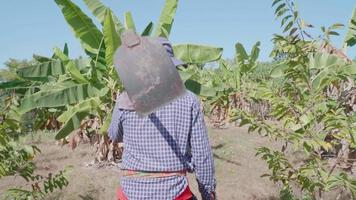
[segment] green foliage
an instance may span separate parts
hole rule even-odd
[[[96,16],[96,17],[102,25],[104,24],[105,16],[107,14],[105,14],[109,8],[102,4],[100,0],[83,0],[87,6],[94,16]],[[118,17],[113,14],[111,10],[112,17],[115,25],[115,29],[117,30],[117,34],[120,35],[124,31],[124,27],[118,18]]]
[[[40,175],[38,175],[31,177],[34,183],[31,184],[33,189],[32,190],[32,191],[19,188],[15,188],[9,189],[5,192],[4,197],[5,200],[13,200],[34,199],[44,199],[47,194],[51,193],[57,189],[62,189],[69,184],[65,174],[67,172],[65,171],[61,171],[57,174],[53,175],[50,172],[49,175],[45,177]]]
[[[6,65],[0,71],[0,82],[11,81],[19,79],[16,73],[16,70],[32,65],[36,63],[36,61],[32,60],[33,61],[22,60],[10,59],[4,63]]]
[[[210,110],[206,112],[211,114],[216,113],[219,115],[216,120],[217,123],[223,123],[229,116],[231,108],[242,108],[247,101],[247,89],[251,90],[254,86],[252,79],[257,80],[256,75],[253,73],[258,65],[257,60],[259,53],[259,41],[252,48],[250,55],[246,53],[246,51],[242,44],[238,43],[236,45],[236,55],[234,61],[230,62],[220,58],[218,68],[208,70],[204,70],[201,72],[195,72],[195,80],[200,81],[200,83],[214,92],[211,92],[206,95],[200,95],[205,97],[206,103],[205,111]]]
[[[40,65],[36,65],[28,67],[27,67],[17,70],[17,74],[22,78],[26,79],[27,78],[44,78],[50,76],[54,76],[61,75],[65,73],[65,68],[60,60],[54,60],[52,61],[45,62],[38,64]]]
[[[29,112],[34,112],[39,118],[35,123],[34,128],[46,127],[45,123],[39,126],[38,121],[48,121],[47,116],[58,126],[62,125],[57,134],[56,139],[64,138],[81,127],[87,121],[93,119],[99,119],[99,126],[107,126],[115,97],[123,88],[113,67],[113,55],[116,49],[121,45],[120,34],[126,29],[137,31],[130,11],[125,13],[125,22],[123,26],[119,19],[100,0],[84,1],[89,9],[102,25],[100,30],[93,22],[77,5],[70,0],[54,0],[60,8],[65,19],[82,45],[89,58],[72,59],[68,57],[68,45],[62,50],[55,48],[52,58],[35,55],[36,64],[20,69],[17,73],[19,80],[12,82],[2,83],[0,87],[9,92],[14,89],[18,90],[23,89],[20,104],[16,110],[19,114],[24,115]],[[181,55],[189,64],[200,65],[217,60],[221,57],[222,49],[218,48],[187,44],[178,46],[177,55]],[[156,28],[156,36],[168,37],[171,29],[178,1],[167,0]],[[212,95],[216,92],[189,79],[185,84],[192,90],[203,95]],[[141,35],[150,35],[153,30],[153,23],[149,23]],[[103,127],[99,132],[107,134]]]
[[[92,53],[98,53],[99,48],[101,44],[102,34],[97,28],[90,18],[86,14],[81,11],[81,9],[70,0],[55,0],[55,1],[61,9],[62,12],[67,22],[71,27],[75,34],[75,35],[80,41],[84,49]]]
[[[160,16],[159,22],[155,32],[155,36],[163,37],[168,38],[170,34],[171,30],[174,20],[174,18],[176,11],[178,3],[178,0],[167,0]]]
[[[14,112],[13,110],[17,103],[17,97],[13,96],[12,98],[8,98],[4,103],[8,105],[1,110],[2,116],[0,127],[0,178],[7,176],[21,176],[31,187],[30,191],[27,187],[23,186],[6,190],[2,197],[5,199],[43,199],[47,194],[52,192],[56,189],[61,189],[69,184],[65,175],[65,171],[61,171],[57,174],[54,175],[50,173],[48,176],[36,175],[35,173],[36,167],[32,160],[32,159],[41,152],[36,146],[30,145],[25,145],[18,142],[17,137],[20,133],[21,127],[18,116]]]
[[[146,26],[146,27],[142,33],[141,35],[144,36],[150,36],[152,32],[154,24],[151,22]]]
[[[203,64],[214,61],[218,60],[221,58],[223,49],[214,47],[200,45],[190,44],[183,44],[179,45],[176,45],[173,47],[175,55],[177,58],[188,64]]]
[[[93,114],[97,114],[97,110],[101,107],[99,107],[100,100],[96,98],[92,98],[83,101],[71,107],[70,107],[57,118],[59,122],[61,122],[64,124],[60,130],[58,132],[56,136],[56,139],[60,139],[64,138],[68,135],[73,131],[79,128],[82,120],[87,116],[90,114],[95,115]]]
[[[237,43],[235,46],[236,51],[235,60],[236,64],[239,66],[241,75],[242,74],[245,74],[250,72],[254,70],[254,69],[257,65],[257,62],[256,62],[260,52],[259,45],[260,47],[260,42],[257,42],[252,48],[250,55],[247,54],[245,49],[241,43]]]
[[[345,26],[342,24],[336,23],[338,24],[334,24],[327,28],[326,29],[323,25],[321,28],[322,31],[324,35],[325,39],[325,41],[330,41],[330,36],[337,36],[341,35],[335,30],[341,29]]]
[[[83,0],[84,2],[92,13],[98,20],[101,24],[104,24],[106,13],[108,8],[103,4],[102,4],[100,0]]]
[[[275,35],[273,41],[275,46],[271,54],[276,61],[272,67],[268,81],[258,82],[256,87],[249,87],[247,94],[256,102],[267,101],[270,108],[269,117],[277,121],[276,123],[257,117],[250,112],[239,109],[233,109],[232,120],[240,119],[240,126],[249,125],[249,131],[283,141],[284,145],[281,150],[274,150],[264,147],[258,149],[257,153],[267,164],[271,172],[262,176],[282,185],[280,193],[281,199],[300,199],[291,188],[296,186],[301,190],[303,199],[313,199],[322,198],[324,193],[341,188],[347,190],[354,196],[356,192],[355,180],[345,173],[334,169],[345,161],[343,157],[345,153],[343,149],[354,148],[356,144],[354,138],[356,119],[346,102],[352,92],[352,87],[346,90],[344,85],[354,83],[355,77],[356,63],[351,61],[330,45],[330,36],[339,35],[335,30],[342,28],[342,24],[335,24],[327,28],[321,27],[324,37],[314,38],[304,29],[313,27],[300,18],[294,2],[289,0],[276,0],[272,3],[275,8],[276,18],[281,20],[281,25],[285,35]],[[288,151],[299,150],[304,153],[304,159],[292,162],[287,153]],[[246,61],[247,53],[241,46],[237,45],[240,52],[236,57]],[[325,155],[335,154],[335,158],[326,158]],[[330,93],[335,90],[339,92]]]
[[[58,107],[72,104],[77,103],[85,99],[99,95],[104,95],[106,92],[102,90],[101,91],[97,88],[89,84],[76,84],[68,82],[69,83],[65,82],[61,84],[55,84],[56,88],[54,89],[49,88],[48,84],[47,88],[33,94],[29,95],[22,99],[21,104],[19,110],[21,113],[25,113],[35,108],[44,107]]]
[[[348,29],[348,31],[345,38],[345,42],[347,46],[354,46],[356,43],[356,7],[353,12],[352,17],[351,17]]]
[[[129,29],[134,31],[135,32],[136,32],[136,28],[134,22],[131,12],[126,12],[125,15],[125,26],[127,30]]]
[[[103,31],[105,46],[106,47],[105,56],[106,62],[108,66],[112,66],[113,64],[113,56],[115,52],[119,45],[121,45],[121,41],[116,29],[111,11],[108,8],[106,11],[105,18],[103,26]]]
[[[356,63],[337,55],[331,45],[330,37],[339,35],[337,30],[343,28],[343,24],[334,24],[329,27],[321,27],[322,36],[314,39],[306,30],[313,27],[301,18],[296,5],[293,0],[273,0],[272,5],[275,9],[275,17],[280,20],[283,34],[273,35],[274,48],[270,55],[275,61],[271,63],[259,63],[260,42],[256,43],[249,53],[240,42],[235,45],[236,54],[234,60],[222,59],[222,48],[191,44],[174,45],[174,52],[177,58],[185,62],[187,68],[182,68],[178,71],[187,88],[200,96],[204,102],[205,110],[220,115],[218,121],[229,119],[233,121],[240,120],[240,125],[249,125],[249,132],[255,131],[270,138],[282,140],[285,144],[281,150],[274,150],[264,147],[258,149],[257,153],[267,164],[271,172],[262,176],[269,177],[271,181],[281,184],[280,199],[296,199],[292,186],[301,189],[304,199],[314,199],[326,192],[342,187],[355,196],[356,182],[345,173],[334,169],[341,162],[342,148],[346,143],[348,148],[356,148],[356,118],[347,102],[353,91],[344,89],[336,94],[329,94],[331,89],[341,89],[345,83],[355,81]],[[62,50],[55,48],[52,57],[33,55],[34,61],[29,62],[12,60],[6,63],[8,69],[1,71],[0,89],[7,102],[0,108],[6,110],[1,114],[0,129],[0,176],[19,175],[31,183],[33,190],[29,191],[19,188],[9,190],[7,194],[9,199],[36,199],[43,198],[45,194],[69,184],[62,172],[54,176],[50,174],[46,177],[34,175],[35,166],[31,160],[39,151],[36,147],[19,145],[16,139],[24,129],[26,115],[36,116],[36,122],[41,121],[56,120],[59,129],[55,139],[63,139],[75,131],[81,130],[84,124],[91,120],[97,120],[100,133],[105,135],[110,121],[114,98],[123,88],[113,67],[113,53],[121,45],[120,36],[125,29],[137,30],[130,11],[125,13],[124,24],[99,0],[84,0],[85,4],[101,24],[101,28],[96,27],[92,20],[75,4],[70,0],[55,0],[67,22],[82,45],[89,58],[72,59],[68,55],[68,45]],[[142,32],[143,37],[153,35],[169,38],[179,0],[167,0],[155,28],[151,21]],[[286,152],[288,145],[304,152],[305,159],[296,164],[290,161]],[[346,46],[352,46],[356,43],[355,24],[355,10],[345,39]],[[251,106],[261,104],[268,106],[268,117],[276,122],[266,121],[266,116],[254,113]],[[330,153],[338,154],[332,167],[323,155]],[[30,127],[37,128],[44,127],[43,123]],[[215,61],[210,69],[206,64]]]

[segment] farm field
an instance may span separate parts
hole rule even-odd
[[[256,152],[255,148],[265,145],[275,146],[266,139],[254,134],[248,134],[246,128],[231,127],[224,129],[216,129],[209,127],[209,135],[214,153],[216,169],[217,187],[217,191],[220,199],[261,199],[270,200],[277,199],[278,193],[277,187],[267,179],[261,179],[260,176],[268,170],[264,162],[254,155]],[[65,188],[50,195],[47,199],[64,199],[68,200],[77,199],[88,200],[111,199],[115,196],[115,189],[118,185],[121,172],[116,166],[85,166],[92,161],[95,154],[94,147],[89,144],[80,144],[74,151],[68,146],[55,145],[55,140],[51,139],[49,133],[45,133],[45,136],[36,135],[33,140],[42,151],[41,156],[38,156],[35,160],[39,173],[44,175],[62,169],[66,166],[72,166],[69,175],[69,185]],[[5,189],[8,187],[25,184],[20,177],[8,177],[0,180],[0,188]],[[190,175],[190,183],[195,194],[199,195],[194,177]]]
[[[152,179],[133,184],[130,180],[122,182],[130,199],[174,199],[184,187],[178,177],[163,179],[179,169],[190,169],[187,159],[192,158],[192,167],[199,172],[199,185],[205,200],[216,200],[214,176],[217,182],[216,195],[223,200],[356,200],[356,6],[350,1],[335,2],[294,0],[248,1],[232,1],[228,3],[164,0],[160,3],[124,1],[118,7],[113,0],[53,0],[52,4],[40,3],[47,12],[43,15],[37,14],[37,6],[12,1],[5,5],[11,8],[29,8],[18,13],[34,12],[37,16],[24,16],[8,21],[10,46],[30,56],[8,54],[0,55],[4,66],[0,66],[0,200],[39,200],[43,199],[88,200],[115,199],[121,176],[148,176]],[[38,40],[38,34],[18,36],[12,33],[30,33],[22,28],[41,24],[42,18],[47,20],[37,31],[55,30]],[[125,158],[131,158],[127,168],[138,170],[126,174],[120,169],[123,145],[126,150]],[[188,174],[191,188],[196,196],[201,197],[194,175]],[[192,93],[172,103],[166,104],[187,89]],[[39,52],[38,47],[45,44],[53,45],[50,50]],[[333,9],[333,18],[318,17],[331,13],[319,8]],[[203,123],[203,118],[207,123],[212,155]],[[231,42],[215,41],[220,35],[231,34],[225,38]],[[190,12],[195,6],[209,12]],[[205,31],[202,21],[208,22],[209,31]],[[176,189],[169,195],[164,188]],[[154,188],[147,183],[158,181]],[[221,10],[231,9],[220,13],[209,11]],[[161,9],[151,12],[151,6]],[[199,25],[189,25],[193,20]],[[153,174],[146,171],[160,171]]]
[[[209,124],[209,137],[213,150],[216,168],[217,192],[219,199],[250,200],[279,200],[278,187],[266,178],[260,178],[261,175],[269,171],[264,161],[255,156],[256,148],[263,146],[269,147],[273,149],[278,149],[283,145],[278,142],[272,142],[266,137],[261,137],[254,133],[248,133],[247,128],[235,127],[230,127],[219,129],[214,128]],[[27,140],[38,146],[42,151],[41,156],[36,157],[35,162],[38,168],[37,172],[44,175],[68,167],[70,168],[68,175],[69,185],[62,190],[53,192],[47,199],[70,200],[74,199],[87,200],[114,199],[115,195],[115,190],[119,183],[121,174],[119,169],[120,163],[116,166],[109,166],[91,165],[94,155],[95,157],[94,147],[87,143],[80,144],[75,150],[71,150],[68,145],[62,147],[56,143],[52,137],[53,133],[45,133],[41,135],[37,134],[32,138],[28,136]],[[0,191],[16,186],[26,184],[20,177],[6,177],[0,181]],[[195,194],[199,195],[196,182],[193,174],[189,174],[189,179],[192,190]],[[299,158],[297,153],[289,154],[296,162]],[[335,194],[331,193],[326,199],[335,199]],[[350,199],[347,196],[339,199]]]

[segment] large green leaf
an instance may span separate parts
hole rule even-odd
[[[83,0],[84,2],[92,13],[99,21],[102,25],[104,23],[105,15],[105,14],[107,7],[99,0]]]
[[[239,63],[245,63],[243,62],[249,58],[249,57],[245,49],[241,43],[237,43],[235,46],[236,53],[235,58],[236,62]]]
[[[62,50],[57,47],[55,47],[54,50],[54,56],[59,59],[65,64],[69,61],[69,59],[68,55],[65,54]]]
[[[352,63],[342,68],[345,74],[351,75],[355,75],[356,73],[356,63],[354,60]]]
[[[42,77],[55,76],[65,74],[65,68],[60,60],[52,60],[54,61],[50,61],[42,63],[41,63],[38,65],[36,65],[24,68],[17,70],[17,73],[20,77],[25,78],[33,78]]]
[[[86,112],[81,112],[73,114],[72,118],[69,119],[71,120],[66,121],[64,125],[62,127],[58,132],[55,137],[56,140],[62,139],[69,135],[70,133],[79,128],[82,120],[90,114]]]
[[[190,79],[188,79],[185,83],[186,88],[191,91],[197,95],[205,97],[215,96],[216,95],[216,91],[213,88],[207,87],[201,84],[194,80]]]
[[[356,7],[353,11],[353,14],[350,20],[349,27],[348,26],[348,31],[345,38],[345,42],[347,46],[354,46],[356,43]]]
[[[214,47],[201,45],[191,44],[182,44],[180,45],[176,45],[173,47],[175,56],[176,57],[186,63],[193,64],[204,64],[210,62],[215,61],[220,59],[222,55],[223,49],[221,48]]]
[[[324,90],[325,87],[333,80],[332,78],[336,76],[330,76],[335,70],[335,68],[329,67],[325,67],[313,77],[312,82],[312,88],[316,91],[320,90]]]
[[[66,68],[68,72],[71,76],[73,79],[79,83],[89,83],[89,81],[81,74],[74,61],[69,61],[67,65],[66,64]]]
[[[116,31],[114,22],[112,16],[111,12],[108,8],[106,11],[106,13],[103,28],[103,32],[105,45],[106,49],[105,56],[106,62],[108,66],[112,66],[113,64],[113,56],[116,50],[121,43],[120,37],[119,36]]]
[[[283,62],[281,63],[280,63],[274,66],[273,67],[270,73],[271,77],[274,78],[279,78],[284,76],[285,74],[285,70],[289,69],[288,68],[288,65]]]
[[[29,81],[18,80],[14,80],[12,81],[4,82],[0,82],[0,89],[13,89],[28,88],[29,82]]]
[[[112,113],[108,113],[104,120],[102,125],[99,131],[99,133],[104,135],[107,134],[111,121],[112,117]]]
[[[260,44],[262,44],[258,41],[259,42],[256,42],[252,48],[250,56],[251,57],[251,61],[254,62],[257,60],[260,52]]]
[[[309,57],[309,67],[312,69],[321,69],[326,68],[332,66],[336,66],[345,65],[346,63],[343,59],[337,56],[326,53],[316,53],[314,54],[310,54]]]
[[[93,14],[99,21],[102,25],[104,25],[105,15],[106,10],[109,9],[108,7],[103,4],[100,0],[84,0],[85,3],[89,9]],[[111,12],[117,33],[120,35],[124,30],[125,29],[118,17]]]
[[[166,0],[165,5],[160,16],[160,17],[156,30],[155,35],[158,36],[168,38],[172,27],[173,21],[174,23],[174,18],[176,11],[178,3],[178,0]]]
[[[42,63],[45,62],[54,61],[52,60],[54,59],[43,56],[35,54],[33,54],[33,59],[35,59],[37,61]]]
[[[57,107],[64,106],[77,103],[85,99],[92,97],[104,95],[105,91],[104,90],[100,90],[92,85],[88,84],[72,84],[74,83],[66,84],[61,84],[57,83],[52,86],[53,87],[49,86],[45,89],[30,95],[22,99],[20,108],[18,112],[25,113],[35,108],[48,107]]]
[[[75,113],[84,112],[84,111],[87,112],[88,111],[93,112],[99,107],[100,103],[100,102],[99,98],[95,97],[94,98],[90,98],[82,101],[73,106],[70,107],[57,118],[58,121],[64,123],[72,118],[72,117]]]
[[[260,47],[259,49],[260,43],[261,42],[256,42],[252,48],[251,53],[252,54],[248,55],[245,49],[241,43],[237,43],[235,46],[236,51],[235,60],[238,65],[239,66],[241,75],[244,74],[246,74],[254,70],[257,65],[256,62],[260,52]]]
[[[136,28],[135,25],[131,12],[126,12],[125,15],[125,25],[126,29],[129,29],[134,31],[135,32],[136,32]]]
[[[354,75],[356,72],[356,66],[355,62],[348,63],[341,58],[337,56],[325,53],[316,53],[309,56],[309,64],[311,69],[317,69],[314,76],[312,78],[312,86],[314,90],[323,90],[332,82],[339,78],[343,75],[350,76]]]
[[[151,35],[152,29],[153,31],[153,25],[154,25],[151,21],[146,27],[142,33],[141,36],[147,36]]]
[[[75,130],[79,128],[82,120],[87,116],[90,114],[95,114],[97,109],[98,109],[100,104],[100,100],[97,98],[90,98],[79,103],[72,107],[71,107],[66,111],[61,114],[57,119],[59,121],[63,123],[65,123],[64,124],[57,134],[55,138],[57,139],[61,139],[65,137]]]
[[[190,71],[186,71],[186,70],[184,71],[180,70],[178,71],[182,81],[184,82],[191,78],[195,73]]]
[[[99,48],[102,37],[102,34],[97,28],[90,18],[86,14],[82,12],[80,8],[71,1],[69,0],[55,0],[55,1],[61,9],[62,12],[67,22],[71,27],[74,32],[76,37],[80,39],[84,49],[88,51],[93,53],[97,53]]]

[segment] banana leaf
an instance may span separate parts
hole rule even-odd
[[[134,31],[135,32],[136,32],[136,28],[135,25],[131,12],[126,12],[125,15],[125,25],[126,29],[130,29]]]
[[[199,96],[208,97],[217,95],[215,89],[204,86],[196,81],[191,79],[189,79],[184,83],[186,88],[192,92]]]
[[[171,30],[174,20],[174,18],[176,11],[178,3],[178,0],[166,0],[165,5],[160,16],[160,18],[156,29],[155,36],[159,37],[163,37],[168,38],[170,34]]]
[[[100,98],[92,98],[85,100],[71,107],[66,111],[61,114],[57,119],[60,122],[64,123],[64,124],[55,137],[57,139],[61,139],[65,137],[75,130],[79,128],[83,119],[88,116],[88,115],[97,113],[97,109],[98,110],[101,103],[99,99]]]
[[[345,65],[346,63],[343,59],[337,56],[326,53],[316,53],[314,54],[310,54],[309,57],[309,67],[312,69],[321,69],[333,66],[338,66]]]
[[[346,45],[351,47],[355,45],[356,43],[356,8],[354,8],[352,16],[350,20],[350,21],[347,33],[345,39],[345,41]]]
[[[85,50],[94,53],[98,52],[102,37],[102,34],[95,25],[89,17],[76,5],[72,1],[68,0],[55,0],[58,6],[60,7],[64,17],[69,25],[70,25],[77,38],[80,39],[82,45]]]
[[[206,63],[215,61],[220,59],[222,55],[223,49],[224,48],[220,48],[214,47],[201,45],[191,44],[183,44],[179,45],[176,45],[173,47],[175,56],[176,57],[186,63],[191,64],[204,64]]]
[[[106,63],[108,66],[112,66],[113,64],[113,56],[116,50],[121,43],[120,37],[119,36],[116,31],[115,26],[112,15],[111,11],[108,8],[106,11],[105,19],[103,27],[103,32],[105,45],[106,49],[105,54]]]
[[[20,113],[25,113],[35,108],[52,107],[57,107],[69,105],[77,103],[88,98],[98,96],[102,96],[106,94],[108,88],[97,88],[92,85],[88,84],[72,84],[74,83],[66,84],[61,84],[57,83],[51,88],[47,88],[45,89],[25,97],[22,99],[21,104],[19,110]]]
[[[66,65],[66,69],[73,79],[79,83],[89,83],[89,81],[81,74],[79,70],[75,64],[75,62],[71,61]]]
[[[57,140],[65,138],[67,136],[75,130],[79,128],[82,120],[90,114],[86,112],[80,112],[78,113],[74,113],[72,117],[67,121],[65,123],[62,127],[58,132],[55,137]]]
[[[103,4],[100,0],[84,0],[85,3],[89,9],[93,14],[99,21],[102,25],[104,25],[105,17],[105,13],[107,9],[109,9],[108,7]],[[125,28],[124,27],[117,16],[112,13],[112,10],[111,12],[116,30],[119,36],[123,32]]]
[[[28,87],[30,83],[28,81],[18,80],[12,80],[14,81],[2,82],[0,84],[0,89],[19,89],[28,88]]]
[[[18,77],[19,76],[23,78],[39,78],[41,77],[46,78],[49,76],[55,76],[65,74],[66,71],[65,68],[60,60],[54,60],[42,63],[41,64],[23,68],[17,70]]]
[[[99,133],[104,135],[105,133],[106,135],[109,128],[111,121],[112,117],[112,113],[108,113],[103,122],[103,124],[100,129],[99,132]]]
[[[147,36],[151,35],[152,29],[153,31],[153,25],[154,25],[151,21],[146,27],[142,33],[141,36]]]

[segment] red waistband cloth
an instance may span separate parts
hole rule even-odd
[[[184,190],[182,194],[180,194],[177,198],[176,196],[175,200],[188,200],[192,198],[193,196],[193,194],[190,189],[188,185],[185,190]],[[118,187],[117,194],[117,200],[128,200],[128,199],[125,195],[121,187],[119,189]]]

